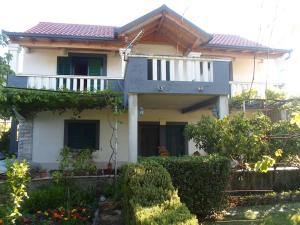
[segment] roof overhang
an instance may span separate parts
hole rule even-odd
[[[65,35],[43,34],[30,33],[22,32],[13,32],[3,31],[4,34],[7,35],[12,43],[17,43],[24,47],[33,48],[35,47],[40,48],[69,48],[88,49],[111,50],[119,50],[119,48],[123,48],[125,46],[115,38],[96,37],[80,36]]]
[[[172,10],[165,5],[160,7],[141,17],[121,27],[116,29],[116,34],[120,40],[132,40],[142,29],[143,35],[139,42],[150,42],[154,40],[160,40],[171,43],[177,47],[179,47],[181,51],[188,52],[193,50],[203,44],[207,43],[211,40],[212,36],[208,33],[203,30]]]
[[[196,50],[206,54],[228,54],[232,53],[234,54],[255,55],[265,57],[269,57],[274,58],[281,57],[287,54],[289,54],[293,51],[290,49],[281,49],[262,47],[255,47],[239,46],[217,45],[207,44],[202,46],[201,46]]]

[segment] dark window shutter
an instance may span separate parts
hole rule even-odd
[[[88,64],[89,76],[104,76],[103,65],[103,59],[101,58],[89,58]]]
[[[65,122],[65,145],[73,149],[99,149],[99,121],[94,121],[84,120],[72,121],[68,120],[66,121]]]
[[[71,61],[69,57],[57,57],[57,74],[60,75],[68,75],[72,74],[70,73],[71,69],[70,71],[71,65]]]

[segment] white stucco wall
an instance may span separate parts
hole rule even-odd
[[[29,51],[23,51],[23,61],[22,65],[23,69],[22,73],[27,74],[52,75],[55,75],[57,72],[57,56],[67,56],[62,49],[40,49],[34,48]],[[118,52],[108,52],[107,55],[107,76],[112,77],[122,77],[121,70],[121,57]],[[87,52],[81,52],[84,53],[89,53]],[[70,53],[73,51],[69,51]]]
[[[265,82],[266,80],[272,83],[275,83],[282,82],[282,78],[280,75],[282,68],[281,69],[283,63],[281,60],[277,59],[266,59],[258,58],[254,61],[256,62],[255,67],[255,72],[254,81],[257,82]],[[240,58],[236,58],[232,61],[233,69],[233,81],[252,82],[254,63],[253,57],[243,57],[241,56]]]
[[[57,160],[60,149],[63,147],[64,141],[64,120],[70,119],[74,119],[74,115],[70,112],[67,112],[60,115],[50,112],[42,112],[44,113],[39,113],[33,121],[33,143],[32,160],[33,162],[42,164],[45,168],[55,168],[57,165]],[[94,158],[99,166],[103,166],[107,163],[111,153],[111,150],[109,146],[109,142],[112,131],[108,122],[108,116],[112,114],[107,110],[98,111],[100,110],[86,110],[80,114],[78,119],[100,120],[100,149],[94,153]],[[143,116],[139,117],[139,121],[146,121],[159,122],[163,125],[167,122],[179,122],[196,123],[202,115],[206,114],[211,115],[210,110],[204,110],[183,114],[177,110],[149,110],[145,109]],[[118,143],[118,158],[121,163],[128,161],[128,114],[126,112],[120,116],[119,120],[120,120],[118,136],[119,136]],[[193,142],[189,140],[188,147],[188,151],[190,155],[197,150]]]

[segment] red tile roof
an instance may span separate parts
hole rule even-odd
[[[96,39],[103,40],[101,39],[115,40],[115,33],[117,33],[118,29],[117,27],[109,26],[95,25],[73,24],[61,23],[45,22],[41,22],[24,32],[19,33],[17,32],[7,32],[8,35],[15,36],[27,36],[48,37],[54,37],[70,39],[72,38],[81,39]],[[243,38],[237,35],[219,34],[212,34],[212,38],[207,44],[201,47],[208,48],[214,47],[217,48],[224,48],[247,49],[257,49],[266,51],[272,48],[270,48],[253,41]],[[289,52],[289,50],[276,49],[271,49],[277,51]]]
[[[261,48],[269,48],[257,42],[255,42],[239,36],[237,35],[219,34],[213,34],[213,38],[209,41],[208,45],[213,46],[211,45],[216,45],[216,46],[220,45],[226,47],[224,46],[231,47],[233,46],[238,47],[247,47],[256,48],[254,47]]]
[[[26,31],[25,32],[25,33],[49,35],[55,35],[72,36],[77,37],[75,36],[87,37],[108,38],[114,38],[114,30],[115,28],[111,26],[89,25],[77,24],[58,23],[46,22],[40,22],[40,23]]]

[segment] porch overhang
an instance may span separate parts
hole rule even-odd
[[[219,96],[204,95],[186,94],[138,94],[138,106],[147,109],[173,110],[180,111],[182,113],[186,113],[202,109],[203,108],[209,108],[216,104]]]

